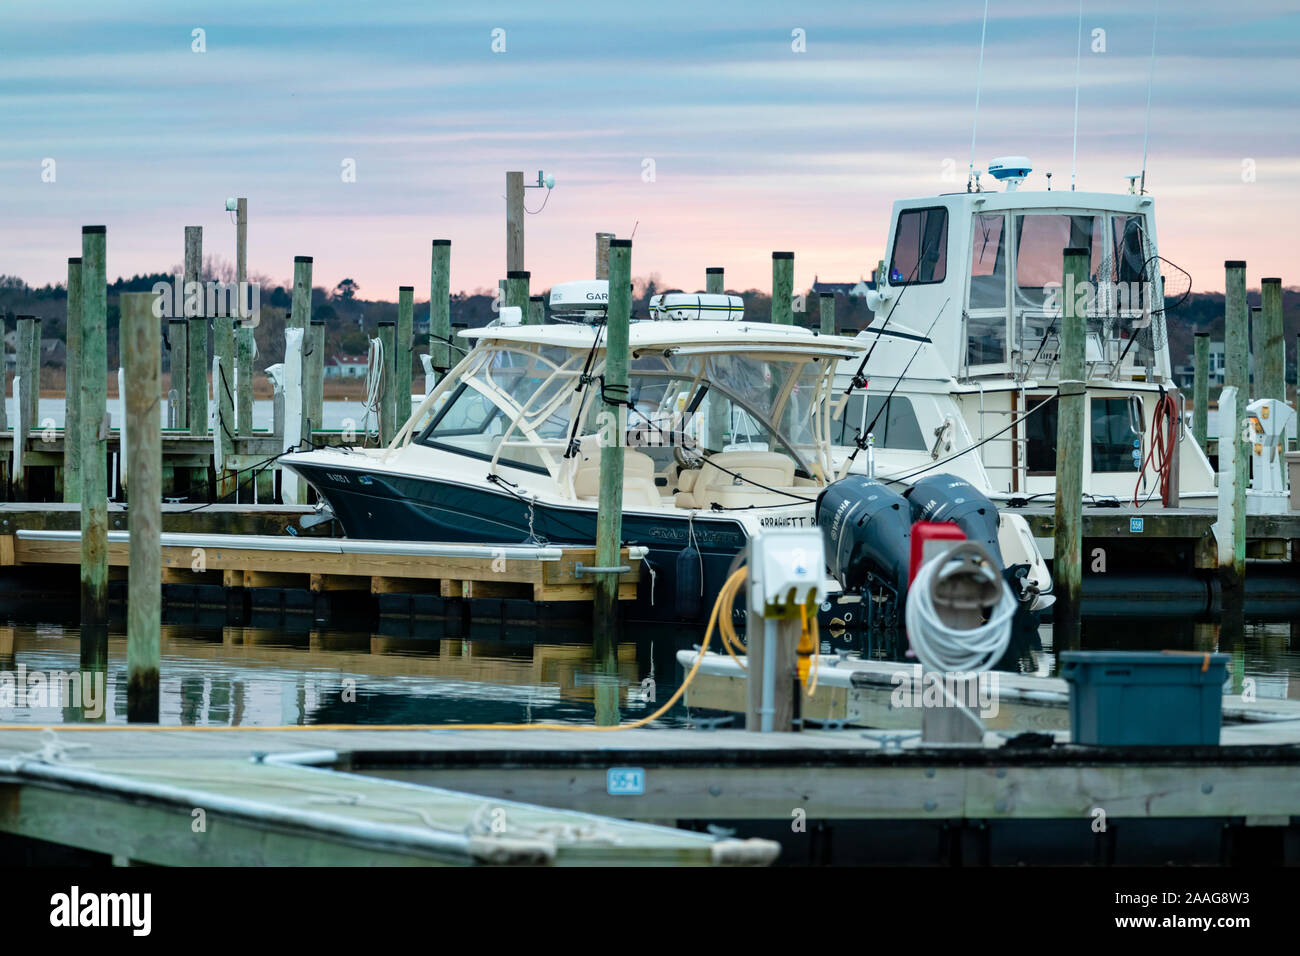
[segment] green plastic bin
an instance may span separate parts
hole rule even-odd
[[[1062,652],[1061,676],[1070,684],[1070,715],[1072,743],[1103,746],[1161,746],[1218,745],[1222,715],[1222,688],[1230,655],[1219,653],[1092,651]]]

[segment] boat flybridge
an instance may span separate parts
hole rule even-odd
[[[862,361],[842,361],[835,381],[841,407],[834,430],[837,464],[870,439],[871,447],[856,456],[851,469],[905,484],[938,468],[959,474],[994,499],[1029,499],[1054,494],[1062,295],[1083,295],[1087,307],[1084,493],[1094,499],[1144,500],[1160,494],[1163,460],[1177,459],[1177,491],[1184,498],[1214,495],[1214,474],[1199,445],[1184,434],[1181,400],[1171,379],[1166,300],[1185,293],[1186,274],[1158,257],[1153,197],[1133,191],[1118,194],[1018,188],[1032,170],[1024,157],[1010,157],[990,164],[992,177],[1006,183],[1006,191],[973,190],[895,202],[888,239],[888,258],[868,299],[876,318],[857,337],[873,349],[856,388],[850,388]],[[1063,249],[1072,247],[1090,250],[1088,285],[1080,290],[1062,290]]]
[[[481,543],[595,543],[601,456],[611,445],[625,444],[622,533],[625,543],[647,547],[648,574],[633,612],[644,619],[702,619],[745,542],[766,526],[813,526],[818,497],[836,477],[832,449],[833,382],[840,363],[860,361],[869,343],[798,327],[745,321],[739,296],[674,294],[653,299],[650,319],[632,322],[629,333],[629,381],[626,397],[603,394],[605,281],[556,285],[550,301],[559,321],[523,326],[508,308],[491,326],[460,333],[473,344],[459,364],[431,390],[387,448],[324,448],[288,455],[281,461],[313,485],[350,538]],[[1022,521],[1007,520],[1004,564],[1017,567],[1023,594],[1034,598],[1050,589],[1050,579]]]

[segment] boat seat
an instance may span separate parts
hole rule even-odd
[[[796,486],[781,487],[773,485],[774,491],[770,491],[750,485],[714,485],[706,489],[704,497],[699,507],[706,510],[711,510],[715,504],[722,508],[733,509],[755,506],[798,505],[814,498],[807,488]]]
[[[709,508],[715,501],[714,489],[744,489],[771,497],[769,493],[749,482],[783,489],[793,486],[795,466],[794,460],[778,452],[756,451],[720,452],[709,457],[701,469],[697,470],[693,485],[685,489],[679,480],[676,504],[678,508]],[[736,486],[734,476],[728,471],[747,480]]]
[[[661,507],[665,504],[654,481],[656,466],[654,460],[647,454],[627,448],[625,452],[623,489],[624,505],[632,507]],[[590,500],[598,498],[601,449],[595,440],[584,440],[580,442],[579,459],[574,475],[574,494],[581,499]]]

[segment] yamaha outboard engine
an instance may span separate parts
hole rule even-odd
[[[816,520],[825,541],[826,563],[832,575],[848,593],[860,593],[882,583],[894,591],[901,605],[904,600],[909,576],[911,513],[908,503],[903,496],[878,480],[861,475],[851,475],[827,486],[816,501]]]
[[[938,474],[926,477],[916,482],[904,493],[909,502],[911,522],[951,522],[957,525],[967,538],[982,545],[997,562],[999,571],[1004,570],[1005,564],[999,542],[999,517],[997,509],[989,499],[964,479],[948,474]]]

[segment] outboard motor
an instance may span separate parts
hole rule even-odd
[[[999,543],[999,514],[992,502],[966,480],[949,474],[930,475],[916,482],[904,493],[910,504],[910,521],[951,522],[957,525],[967,538],[982,545],[997,562],[999,571],[1005,570],[1005,563]]]
[[[850,475],[827,486],[816,501],[816,519],[825,541],[826,563],[832,575],[848,593],[860,593],[870,588],[873,582],[886,585],[896,593],[901,605],[904,600],[909,576],[911,515],[908,503],[903,496],[878,480],[861,475]]]

